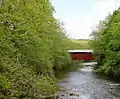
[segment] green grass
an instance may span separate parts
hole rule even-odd
[[[91,49],[89,42],[89,40],[72,40],[72,42],[77,43],[75,44],[80,45],[79,49]]]

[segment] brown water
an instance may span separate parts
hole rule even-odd
[[[84,67],[77,70],[78,71],[68,73],[64,79],[63,79],[58,83],[62,90],[59,93],[59,95],[60,99],[120,99],[120,83],[112,80],[110,80],[110,78],[96,74],[92,72],[92,67],[90,65],[86,64],[86,66],[84,63]],[[93,65],[92,63],[91,65]]]

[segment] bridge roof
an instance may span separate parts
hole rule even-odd
[[[69,50],[67,51],[72,53],[73,52],[93,52],[93,50]]]

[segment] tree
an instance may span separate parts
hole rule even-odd
[[[102,24],[100,24],[98,29],[92,33],[96,39],[91,42],[92,47],[94,50],[95,55],[99,58],[98,59],[97,62],[98,60],[99,66],[97,68],[97,69],[99,72],[103,72],[108,75],[119,76],[120,76],[120,62],[119,64],[120,58],[119,59],[120,53],[120,30],[119,32],[120,24],[120,9],[117,10],[115,10],[112,15],[108,16],[105,21],[102,22]]]
[[[27,99],[27,98],[32,99],[39,99],[42,95],[46,95],[54,94],[57,89],[56,86],[54,74],[54,69],[52,68],[56,67],[59,70],[64,68],[68,66],[69,63],[70,65],[70,57],[66,50],[68,45],[64,42],[68,39],[65,35],[62,27],[54,17],[53,18],[54,9],[49,1],[50,0],[3,0],[0,7],[0,47],[0,75],[0,80],[3,82],[0,82],[0,87],[2,87],[0,91],[0,98],[7,99],[16,99],[20,98]]]

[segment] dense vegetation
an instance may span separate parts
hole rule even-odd
[[[96,56],[96,58],[98,62],[99,63],[97,67],[95,68],[97,72],[101,72],[106,74],[107,75],[116,76],[120,76],[120,9],[116,10],[115,10],[112,15],[109,15],[104,21],[100,22],[99,27],[95,30],[94,30],[92,34],[93,37],[93,41],[91,41],[92,48],[94,49],[94,53]]]
[[[64,43],[69,41],[69,40],[65,35],[62,26],[59,21],[58,21],[53,17],[54,9],[49,1],[50,0],[1,0],[0,3],[0,99],[38,99],[42,96],[50,95],[55,93],[57,89],[56,84],[56,80],[54,74],[57,69],[59,71],[67,67],[71,62],[70,56],[69,55],[66,51],[67,48],[68,50],[68,43]]]

